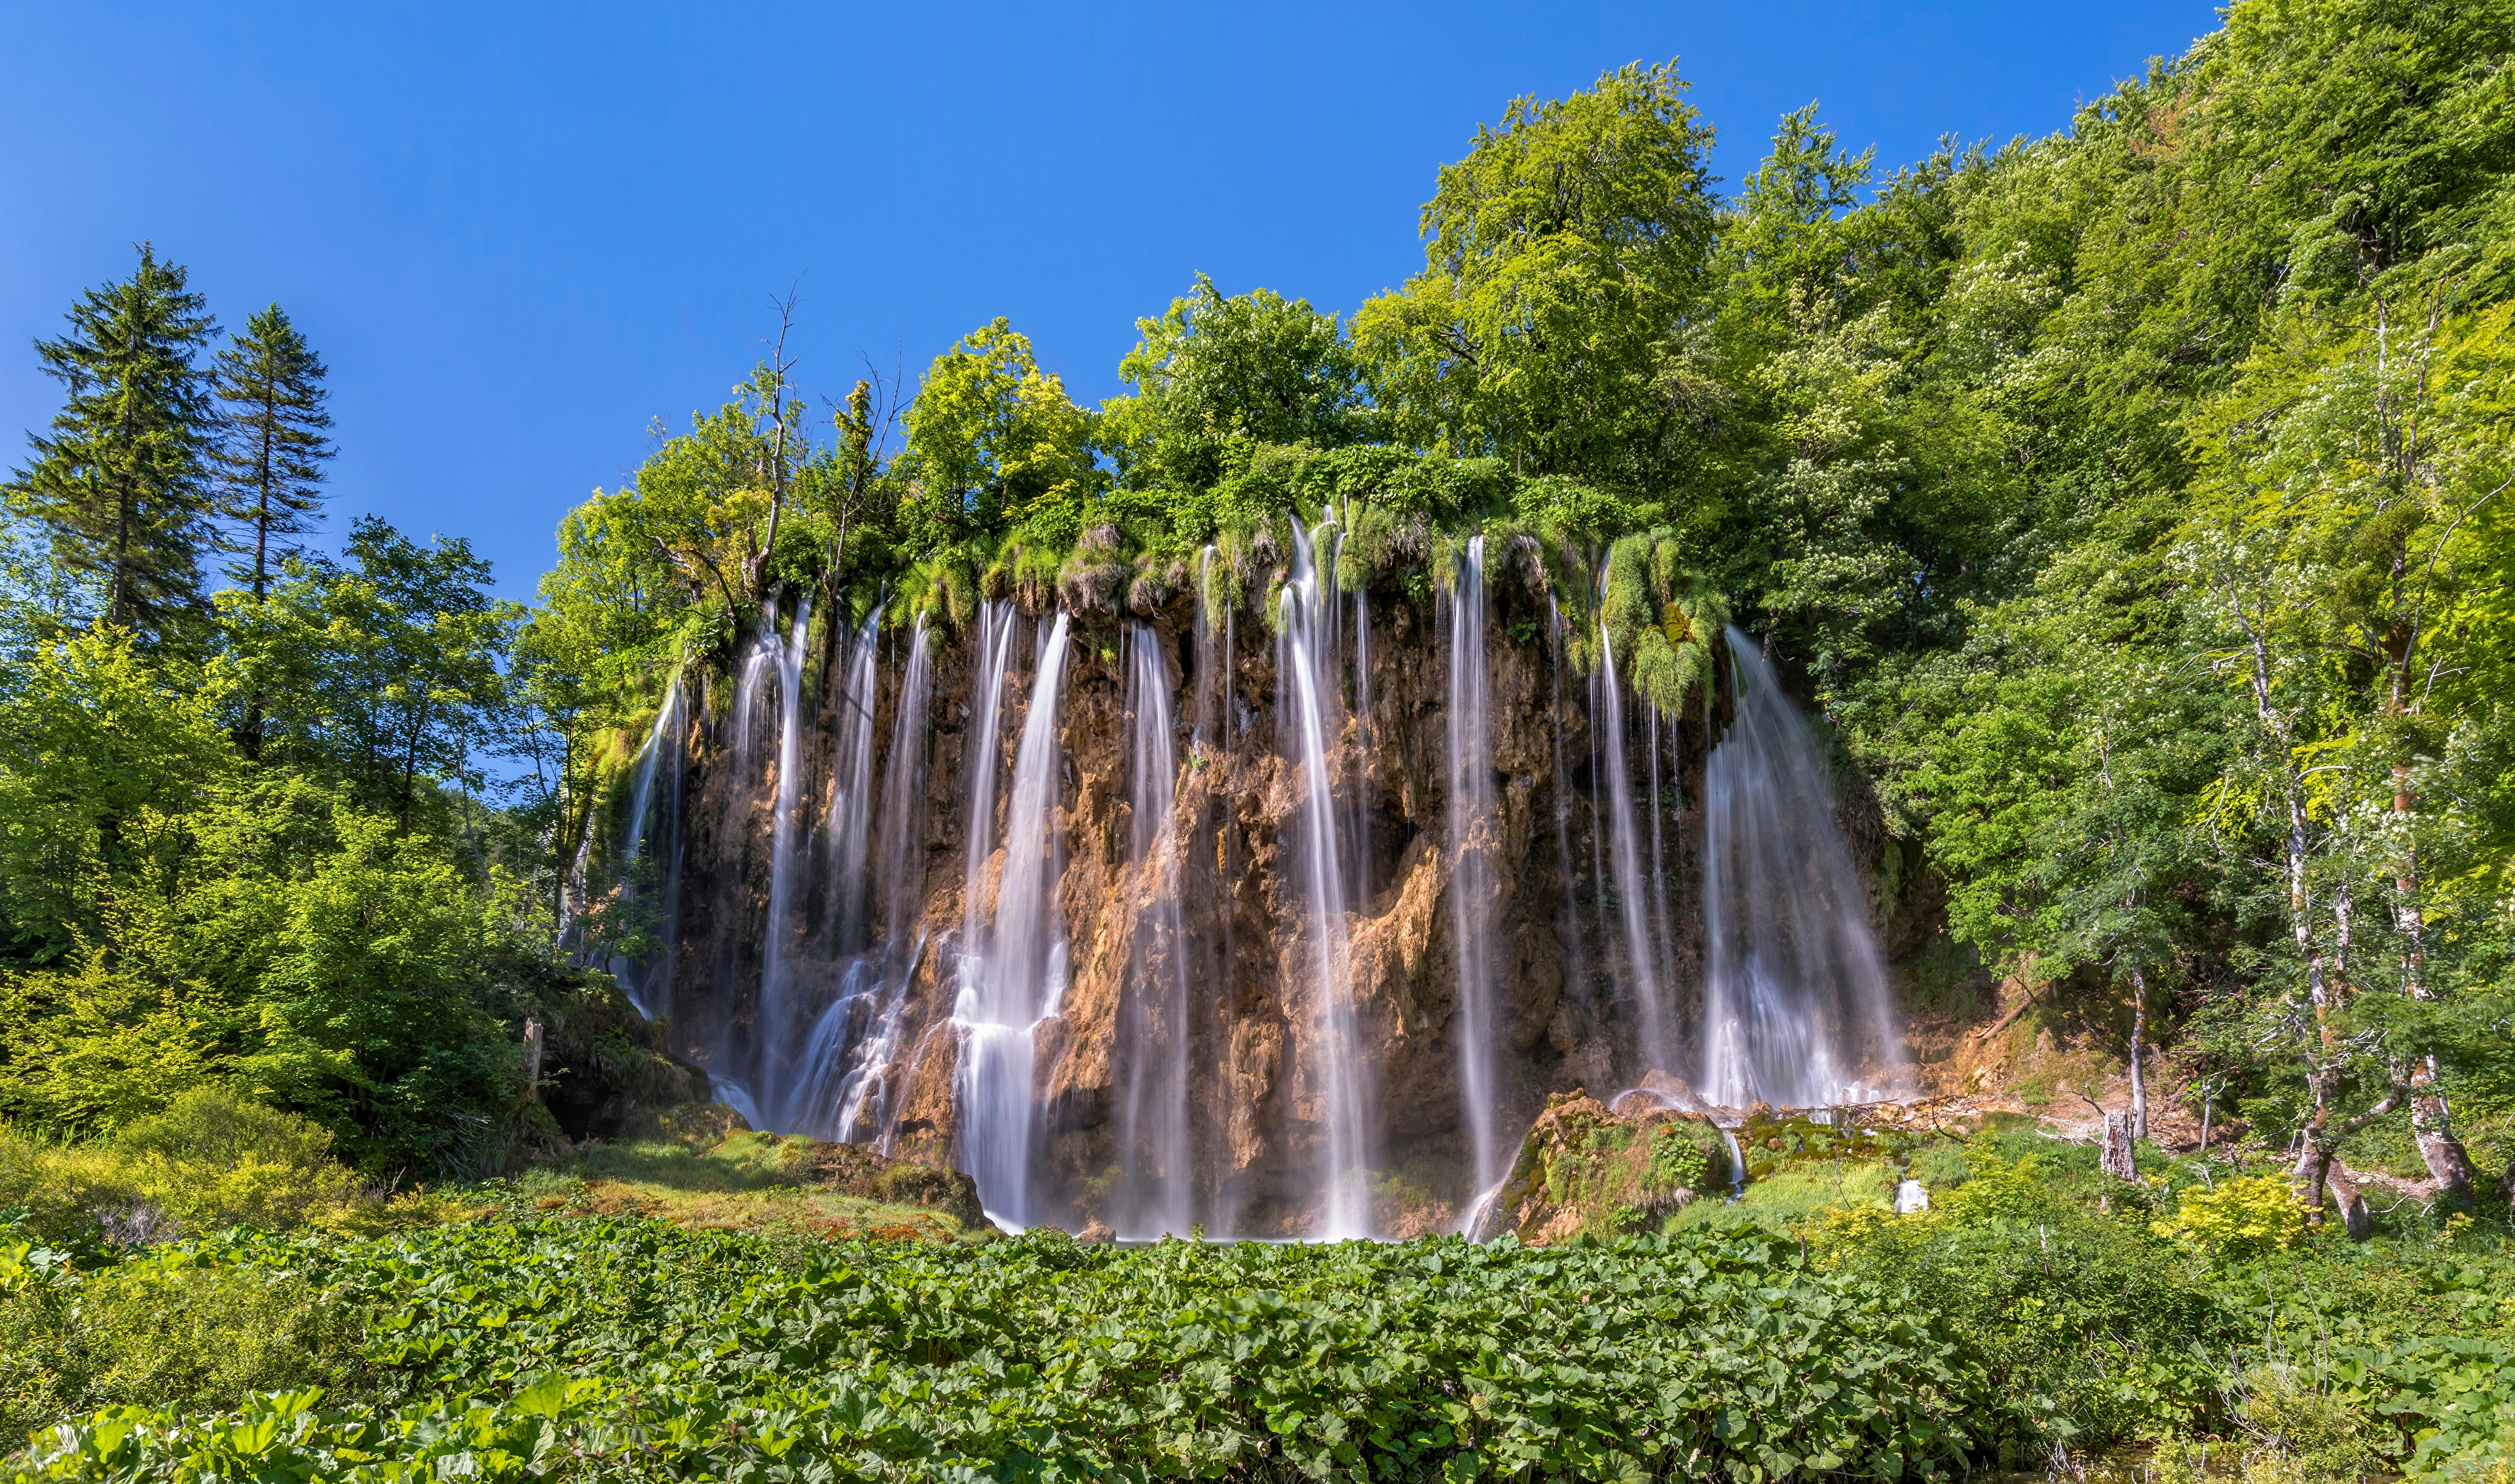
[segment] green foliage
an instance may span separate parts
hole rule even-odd
[[[0,914],[9,934],[8,957],[38,964],[59,962],[101,935],[111,905],[128,893],[164,889],[188,848],[179,821],[190,803],[233,774],[234,759],[218,720],[231,680],[225,668],[193,672],[172,657],[144,653],[129,631],[101,627],[46,641],[7,671],[0,688]]]
[[[1713,687],[1715,660],[1729,615],[1726,600],[1698,573],[1684,565],[1681,543],[1670,532],[1627,536],[1610,548],[1600,606],[1612,652],[1621,658],[1618,672],[1629,677],[1635,689],[1667,714],[1675,715],[1697,688],[1708,694]]]
[[[2273,1176],[2239,1176],[2219,1182],[2213,1190],[2184,1193],[2174,1213],[2152,1223],[2161,1235],[2171,1237],[2213,1259],[2238,1261],[2257,1258],[2288,1248],[2303,1234],[2305,1210],[2289,1182]]]
[[[1664,1125],[1652,1132],[1646,1179],[1651,1186],[1664,1190],[1683,1189],[1698,1192],[1707,1191],[1713,1165],[1711,1156],[1683,1125]]]
[[[0,1284],[0,1439],[17,1446],[53,1422],[123,1405],[210,1412],[234,1407],[254,1393],[311,1386],[351,1395],[362,1373],[358,1349],[361,1317],[283,1260],[238,1264],[179,1247],[121,1261],[89,1273],[60,1266],[38,1281]]]
[[[99,582],[104,600],[98,617],[158,639],[193,629],[204,605],[198,556],[212,546],[212,518],[217,509],[207,468],[218,426],[208,376],[195,360],[217,328],[181,266],[159,261],[144,243],[133,277],[87,292],[68,313],[69,332],[60,339],[35,344],[45,371],[62,384],[67,398],[48,435],[30,435],[33,462],[8,487],[11,508],[44,528],[59,562]]]
[[[216,395],[228,404],[227,435],[217,451],[227,517],[239,526],[235,549],[252,554],[250,561],[231,564],[226,572],[259,598],[266,594],[271,575],[305,549],[291,538],[307,533],[320,518],[322,464],[336,452],[323,432],[331,426],[323,381],[327,369],[275,303],[250,317],[246,333],[219,353]]]
[[[1029,340],[1000,318],[969,335],[932,363],[903,420],[906,443],[894,474],[917,489],[900,507],[905,545],[916,556],[928,556],[973,537],[995,537],[1014,526],[1024,527],[1031,539],[1061,554],[1080,537],[1095,497],[1107,481],[1093,453],[1094,415],[1071,402],[1058,376],[1039,370]]]
[[[292,560],[284,578],[260,601],[241,592],[221,595],[229,643],[256,709],[254,738],[265,762],[319,781],[358,806],[390,813],[404,827],[423,821],[443,831],[454,823],[437,789],[445,784],[475,794],[483,787],[481,738],[495,736],[509,697],[499,663],[524,611],[489,595],[490,567],[459,537],[420,546],[375,516],[354,520],[341,564],[324,558]]]
[[[1834,1249],[1827,1258],[1849,1271],[1901,1287],[1923,1311],[1944,1315],[2003,1394],[2033,1416],[2030,1435],[2079,1448],[2097,1448],[2142,1431],[2204,1425],[2220,1413],[2222,1378],[2212,1357],[2247,1333],[2240,1311],[2179,1248],[2128,1220],[2093,1215],[2084,1205],[2000,1191],[2006,1172],[1996,1166],[1958,1190],[1938,1195],[1930,1216],[1882,1219],[1853,1229],[1858,1240]],[[1955,1199],[1984,1187],[1970,1203]]]
[[[1331,447],[1354,441],[1371,429],[1360,388],[1360,372],[1335,317],[1262,288],[1243,296],[1223,297],[1207,276],[1199,273],[1194,288],[1160,316],[1136,321],[1141,340],[1120,364],[1120,376],[1134,392],[1110,400],[1101,408],[1098,436],[1113,456],[1122,488],[1184,492],[1212,485],[1231,460],[1234,448],[1256,443]]]
[[[515,1474],[548,1449],[544,1427],[568,1428],[595,1472],[631,1465],[715,1473],[776,1465],[839,1478],[972,1469],[994,1476],[1422,1473],[1733,1474],[1949,1468],[1999,1432],[2001,1402],[1955,1358],[1949,1336],[1859,1280],[1804,1270],[1793,1253],[1756,1241],[1641,1239],[1549,1251],[1434,1241],[1396,1246],[1094,1248],[1044,1237],[979,1247],[838,1245],[782,1264],[773,1243],[678,1234],[654,1224],[582,1219],[528,1226],[472,1225],[325,1249],[231,1248],[237,1262],[288,1261],[381,1319],[367,1353],[413,1400],[316,1412],[311,1399],[286,1398],[236,1414],[107,1413],[42,1445],[30,1461],[36,1477],[156,1476],[224,1455],[241,1466],[358,1477],[468,1453],[484,1474]]]
[[[1685,88],[1671,64],[1624,67],[1566,100],[1514,99],[1498,129],[1480,128],[1466,159],[1442,168],[1433,199],[1422,210],[1427,268],[1401,290],[1367,301],[1354,319],[1355,346],[1401,438],[1418,446],[1503,458],[1528,473],[1561,474],[1624,488],[1646,487],[1671,468],[1670,447],[1685,432],[1670,391],[1685,379],[1682,318],[1706,297],[1714,221],[1705,158],[1711,132],[1683,98]]]
[[[311,1121],[258,1104],[222,1089],[196,1086],[173,1097],[163,1112],[127,1123],[111,1138],[81,1143],[51,1142],[0,1126],[0,1211],[18,1210],[27,1233],[41,1240],[73,1244],[105,1218],[126,1233],[161,1238],[179,1232],[206,1232],[240,1224],[274,1230],[309,1224],[353,1229],[374,1223],[380,1213],[353,1174],[330,1158],[332,1134]]]

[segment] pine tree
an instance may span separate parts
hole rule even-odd
[[[251,553],[252,560],[229,564],[227,573],[260,599],[267,595],[272,571],[303,548],[291,538],[308,533],[320,518],[322,465],[336,450],[323,433],[333,422],[326,409],[325,366],[276,304],[252,316],[243,335],[233,338],[219,357],[219,397],[227,403],[227,434],[218,454],[227,516],[238,524],[232,550]]]
[[[90,291],[68,311],[69,334],[35,346],[46,371],[64,385],[68,398],[46,435],[29,435],[34,463],[20,473],[9,493],[13,506],[46,529],[61,564],[104,583],[106,620],[156,638],[205,607],[198,556],[213,543],[215,499],[207,474],[217,421],[209,382],[194,356],[218,328],[180,265],[160,262],[144,243],[133,277]]]

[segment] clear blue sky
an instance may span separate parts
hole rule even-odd
[[[512,596],[528,596],[564,509],[637,467],[651,420],[721,403],[774,324],[769,302],[801,274],[800,377],[814,393],[843,394],[867,355],[910,374],[963,331],[1008,314],[1083,399],[1110,394],[1136,316],[1159,311],[1202,268],[1229,293],[1262,284],[1342,313],[1421,266],[1416,218],[1436,170],[1514,95],[1561,96],[1625,61],[1679,58],[1730,183],[1754,165],[1778,114],[1815,99],[1848,143],[1876,145],[1883,165],[1919,158],[1943,133],[1993,142],[2063,128],[2075,105],[2216,26],[2209,4],[2142,0],[2094,5],[1854,3],[981,7],[894,2],[853,5],[11,6],[0,71],[0,463],[14,467],[57,401],[29,350],[81,289],[128,272],[137,239],[188,266],[227,326],[276,299],[331,363],[341,455],[332,474],[336,532],[354,512],[473,538]]]

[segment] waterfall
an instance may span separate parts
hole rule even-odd
[[[803,657],[808,641],[810,602],[808,592],[799,602],[786,641],[777,643],[773,632],[763,639],[778,683],[778,735],[771,833],[771,867],[760,991],[755,1011],[752,1096],[759,1111],[783,1110],[786,1051],[792,1041],[790,961],[802,928],[795,899],[801,875],[797,837],[801,823],[803,723],[801,702]]]
[[[894,719],[883,791],[880,896],[882,928],[894,948],[914,923],[922,900],[925,878],[927,755],[933,640],[926,615],[921,611],[915,623]]]
[[[1616,677],[1611,638],[1601,619],[1601,688],[1605,721],[1602,741],[1613,819],[1609,852],[1614,872],[1638,1015],[1638,1059],[1641,1070],[1666,1069],[1677,1064],[1666,1037],[1665,1014],[1656,953],[1648,927],[1648,905],[1641,878],[1637,822],[1627,756],[1628,737],[1620,682]]]
[[[1733,725],[1707,762],[1705,793],[1704,916],[1708,948],[1707,1029],[1701,1089],[1711,1101],[1733,1108],[1760,1100],[1783,1106],[1813,1107],[1878,1097],[1904,1065],[1880,953],[1847,846],[1836,828],[1828,759],[1748,636],[1732,628],[1727,646],[1737,692]]]
[[[1140,621],[1129,628],[1130,793],[1133,921],[1121,1048],[1127,1077],[1118,1132],[1124,1164],[1117,1227],[1122,1236],[1142,1238],[1187,1234],[1192,1219],[1187,1113],[1189,986],[1180,902],[1181,833],[1174,816],[1176,772],[1168,670],[1157,635]]]
[[[1281,589],[1277,634],[1278,731],[1301,794],[1296,833],[1297,868],[1306,895],[1313,989],[1314,1079],[1322,1128],[1323,1235],[1332,1239],[1369,1235],[1367,1094],[1353,1010],[1344,891],[1331,761],[1335,708],[1326,687],[1334,657],[1319,646],[1334,602],[1313,556],[1313,543],[1297,516],[1290,523],[1294,561]]]
[[[632,793],[628,838],[623,854],[624,864],[632,865],[640,858],[652,799],[652,793],[666,740],[676,729],[680,711],[680,685],[678,670],[670,681],[647,737],[639,754]]]
[[[1350,880],[1354,899],[1367,909],[1373,893],[1373,865],[1371,851],[1369,764],[1372,755],[1372,692],[1370,667],[1370,616],[1367,591],[1357,590],[1353,595],[1353,693],[1354,744],[1350,808],[1349,850],[1354,867]]]
[[[1552,677],[1552,714],[1546,729],[1551,743],[1554,825],[1561,890],[1560,922],[1568,958],[1567,981],[1586,1005],[1593,989],[1587,958],[1581,915],[1577,903],[1577,873],[1570,842],[1571,784],[1563,747],[1561,716],[1565,701],[1564,673],[1568,633],[1550,590],[1547,595]]]
[[[992,921],[979,929],[977,895],[965,908],[965,936],[954,1017],[964,1036],[958,1078],[961,1156],[990,1215],[1011,1225],[1027,1225],[1033,1218],[1029,1185],[1036,1025],[1056,1012],[1063,986],[1064,939],[1055,904],[1060,856],[1054,828],[1061,756],[1056,737],[1058,693],[1069,644],[1067,616],[1059,613],[1041,652],[1016,757]],[[985,867],[975,831],[986,814],[973,807],[971,885],[982,888]],[[1012,622],[1006,611],[995,662],[999,676]],[[992,804],[994,762],[982,761],[987,804]]]
[[[1644,701],[1648,711],[1648,738],[1650,766],[1651,865],[1649,878],[1651,922],[1659,956],[1655,962],[1658,980],[1662,985],[1674,985],[1676,978],[1663,840],[1663,817],[1667,807],[1661,782],[1661,713],[1655,703]]]
[[[1493,965],[1499,954],[1494,928],[1501,907],[1493,859],[1500,823],[1494,795],[1488,673],[1485,646],[1484,539],[1479,535],[1468,541],[1450,592],[1451,650],[1449,673],[1447,825],[1453,867],[1449,889],[1456,931],[1458,1047],[1463,1113],[1469,1134],[1472,1190],[1481,1192],[1497,1185],[1508,1167],[1498,1127],[1500,1088]]]
[[[877,815],[870,786],[878,632],[870,619],[854,644],[842,710],[830,827],[839,952],[848,954],[837,998],[823,1010],[806,1043],[801,1076],[787,1098],[783,1128],[846,1142],[861,1142],[879,1126],[898,1089],[891,1070],[898,1053],[916,950],[898,951],[917,882],[923,878],[912,853],[922,844],[924,750],[931,658],[928,631],[921,614],[910,645],[881,795],[884,881],[872,881],[867,859]],[[881,940],[868,941],[863,918],[877,900],[881,909]]]
[[[677,820],[680,781],[680,677],[678,669],[669,682],[654,722],[638,757],[631,801],[627,841],[623,850],[618,892],[624,905],[642,892],[638,874],[647,835],[656,780],[666,752],[673,752],[673,809],[666,822]],[[641,1016],[651,1020],[667,1014],[666,1003],[653,997],[651,980],[659,970],[664,974],[664,991],[669,994],[670,922],[665,923],[664,946],[653,961],[642,966],[625,957],[613,959],[613,975]],[[668,919],[674,895],[672,879],[665,878],[665,904]]]
[[[830,804],[825,834],[829,841],[836,953],[856,954],[864,948],[867,919],[873,895],[868,870],[875,803],[871,787],[880,634],[877,613],[866,620],[851,644],[844,680],[836,698],[838,709]]]

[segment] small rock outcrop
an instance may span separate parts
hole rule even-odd
[[[1585,1233],[1609,1237],[1638,1231],[1703,1195],[1726,1187],[1732,1163],[1720,1131],[1706,1114],[1685,1111],[1649,1099],[1619,1098],[1628,1111],[1618,1112],[1581,1091],[1551,1096],[1531,1130],[1478,1235],[1515,1234],[1524,1243],[1544,1244]]]

